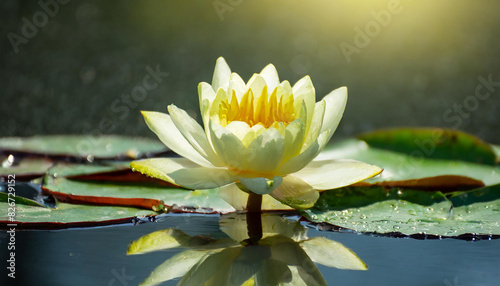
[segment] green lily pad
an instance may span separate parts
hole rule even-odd
[[[354,187],[328,191],[323,193],[315,207],[304,212],[309,219],[314,222],[324,222],[361,232],[384,234],[396,232],[408,235],[421,233],[429,235],[444,236],[457,236],[469,233],[484,235],[500,235],[500,185],[496,185],[458,194],[448,199],[440,192],[426,193],[411,190],[387,189],[379,187]]]
[[[486,185],[494,185],[500,183],[500,167],[455,160],[448,160],[425,158],[397,152],[380,149],[370,146],[363,141],[355,139],[349,139],[327,146],[323,152],[316,158],[321,159],[334,159],[347,158],[357,160],[376,165],[384,169],[380,175],[366,180],[366,182],[377,182],[415,179],[445,175],[453,175],[469,177],[481,181]]]
[[[83,135],[51,135],[49,136],[37,136],[24,138],[18,137],[10,137],[0,138],[0,152],[5,154],[10,153],[33,154],[54,157],[69,157],[82,158],[91,161],[98,159],[133,158],[131,159],[146,157],[148,153],[155,154],[167,151],[167,148],[160,141],[146,138],[118,136],[116,135],[103,135],[99,136]]]
[[[44,187],[50,191],[80,196],[95,196],[117,198],[132,198],[151,199],[163,201],[164,204],[170,206],[174,205],[187,207],[204,212],[209,212],[208,208],[215,212],[226,213],[235,210],[217,195],[219,189],[197,190],[193,191],[179,188],[172,188],[149,185],[140,186],[132,185],[114,184],[106,182],[100,183],[75,181],[64,178],[47,178]]]
[[[44,174],[53,164],[52,160],[44,158],[18,158],[12,155],[7,157],[0,157],[2,163],[0,166],[0,178],[7,180],[15,174],[15,181],[21,181],[26,182],[38,177],[42,177]]]
[[[106,224],[106,222],[117,223],[117,220],[136,217],[143,217],[157,215],[155,211],[140,210],[133,208],[108,206],[98,207],[82,205],[59,203],[56,209],[52,209],[34,206],[24,205],[16,205],[15,220],[18,224],[18,228],[23,228],[23,224],[27,225],[31,228],[45,228],[49,227],[62,228],[81,225],[86,226],[92,226]],[[0,226],[4,223],[8,223],[9,218],[5,215],[0,216]],[[7,210],[8,205],[4,202],[0,202],[0,208]],[[35,227],[33,223],[38,224]]]
[[[413,156],[428,158],[451,160],[459,160],[469,162],[491,165],[496,165],[496,155],[491,145],[467,133],[455,130],[435,128],[398,128],[394,129],[380,130],[360,135],[358,138],[368,143],[368,145],[378,148],[399,152]]]
[[[129,167],[130,161],[102,161],[97,164],[96,163],[90,164],[83,164],[71,163],[59,162],[47,170],[46,176],[57,177],[70,177],[87,175],[106,172],[110,172],[122,170],[128,170],[131,168]]]

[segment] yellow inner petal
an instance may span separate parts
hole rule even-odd
[[[273,127],[277,128],[282,122],[285,126],[296,119],[295,105],[293,95],[284,95],[278,99],[276,95],[277,90],[276,88],[269,96],[266,85],[259,96],[255,97],[251,89],[246,92],[239,103],[234,90],[230,100],[221,101],[219,108],[219,117],[221,125],[225,127],[232,121],[239,121],[246,122],[250,127],[259,124],[266,128]]]

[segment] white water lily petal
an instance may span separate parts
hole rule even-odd
[[[210,124],[209,129],[211,136],[212,144],[215,150],[219,157],[223,160],[226,165],[238,170],[247,170],[247,165],[245,159],[247,149],[238,137],[215,121],[211,120]]]
[[[314,142],[317,138],[321,132],[322,127],[325,114],[325,111],[326,103],[323,99],[315,104],[315,107],[313,116],[310,128],[306,138],[303,145],[302,150],[308,149],[306,148],[310,146],[310,144]]]
[[[246,90],[246,85],[242,78],[236,73],[232,73],[230,77],[229,85],[228,88],[227,93],[231,98],[233,94],[233,90],[236,95],[236,98],[240,101],[244,94]]]
[[[256,178],[246,178],[238,177],[239,181],[243,184],[246,189],[254,193],[262,195],[268,194],[270,193],[279,186],[282,181],[281,177],[276,176],[271,180],[264,178],[260,177]]]
[[[348,95],[346,86],[336,89],[331,92],[323,98],[326,104],[325,109],[325,113],[323,121],[323,124],[321,128],[321,132],[330,131],[329,136],[327,142],[328,142],[335,131],[343,115],[346,106]]]
[[[216,93],[216,94],[215,98],[211,104],[209,114],[210,114],[209,121],[214,119],[219,120],[219,111],[221,102],[226,101],[228,98],[226,91],[222,88],[219,88]]]
[[[139,160],[131,162],[130,166],[135,170],[149,176],[164,180],[177,185],[190,189],[209,189],[219,187],[233,182],[238,178],[226,169],[218,168],[208,168],[200,166],[184,158],[153,158],[149,159]]]
[[[267,84],[264,78],[259,74],[254,74],[250,79],[247,84],[247,88],[251,89],[252,91],[254,96],[257,97],[261,95],[262,91]]]
[[[311,80],[309,76],[306,76],[301,79],[293,86],[292,90],[294,98],[299,101],[302,100],[304,101],[306,105],[307,115],[306,134],[308,133],[310,128],[314,112],[316,100],[315,94],[315,90]]]
[[[315,94],[314,86],[313,86],[311,78],[309,76],[305,76],[296,82],[292,88],[292,91],[295,97],[300,96],[304,94]]]
[[[292,95],[293,90],[290,84],[287,80],[285,80],[278,85],[276,89],[276,96],[278,100],[282,98],[283,96],[287,96]],[[269,93],[270,92],[272,91],[268,89]]]
[[[209,161],[215,166],[219,167],[224,166],[222,161],[213,150],[211,145],[208,140],[205,132],[201,126],[191,117],[182,109],[178,108],[174,105],[170,105],[168,108],[172,121],[180,132],[196,151]]]
[[[247,147],[252,142],[259,136],[268,129],[259,124],[258,124],[251,127],[250,130],[245,136],[242,140],[242,143]]]
[[[279,168],[276,172],[278,175],[282,175],[291,174],[296,172],[303,168],[313,160],[319,153],[324,145],[326,144],[328,135],[328,130],[319,135],[317,139],[305,150],[300,154],[292,158],[286,162],[281,166]]]
[[[275,87],[279,85],[279,78],[278,73],[274,65],[272,64],[268,64],[260,73],[260,75],[264,78],[266,82],[268,87],[268,91],[272,92],[275,88]]]
[[[305,133],[305,122],[300,118],[293,121],[287,126],[285,130],[284,143],[284,154],[282,162],[285,162],[292,158],[296,156],[300,153],[304,141]]]
[[[243,141],[245,137],[249,132],[253,132],[253,131],[249,125],[245,122],[241,121],[233,121],[228,124],[225,128],[232,132],[237,137],[242,141]]]
[[[198,152],[194,149],[177,128],[168,114],[157,112],[142,111],[145,121],[148,126],[158,137],[163,143],[173,151],[181,156],[186,158],[200,165],[207,167],[213,167],[213,165]]]
[[[245,210],[247,203],[249,194],[239,189],[235,183],[224,186],[222,186],[218,194],[220,197],[237,210]],[[262,195],[262,210],[288,210],[293,209],[289,206],[285,205],[268,195]]]
[[[271,127],[265,131],[249,144],[245,154],[245,157],[247,165],[247,169],[259,173],[273,172],[278,167],[282,159],[284,152],[284,139],[277,129]]]
[[[329,267],[334,267],[339,269],[354,270],[367,270],[367,266],[356,254],[339,242],[333,241],[323,237],[315,237],[299,243],[300,245],[305,251],[312,261]]]
[[[272,197],[285,204],[293,207],[297,209],[304,209],[312,207],[319,197],[319,192],[310,185],[303,180],[299,178],[292,175],[287,175],[289,176],[284,177],[280,185],[272,192],[270,194]]]
[[[313,161],[302,169],[293,175],[300,178],[312,186],[319,190],[325,190],[338,188],[350,185],[357,182],[365,180],[378,174],[383,170],[380,167],[353,160],[341,159],[337,160],[321,160]]]
[[[216,62],[216,65],[214,71],[212,82],[212,87],[214,91],[216,91],[220,88],[222,88],[226,90],[228,87],[229,82],[231,73],[231,71],[227,63],[223,57],[219,57]]]
[[[214,101],[216,94],[211,85],[205,82],[201,82],[198,86],[199,101],[201,114],[202,118],[205,128],[208,126],[208,122],[210,113],[210,107],[212,102]]]

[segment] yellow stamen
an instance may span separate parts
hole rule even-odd
[[[234,90],[230,100],[222,101],[219,107],[219,118],[222,126],[226,126],[233,121],[242,121],[247,123],[250,127],[259,124],[266,128],[278,126],[280,122],[286,126],[292,121],[296,119],[294,99],[293,95],[284,95],[278,100],[276,94],[278,89],[274,89],[270,96],[266,85],[259,96],[256,98],[250,88],[243,96],[239,103]]]

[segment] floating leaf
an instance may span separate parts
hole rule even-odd
[[[421,233],[440,236],[457,236],[469,233],[485,235],[500,234],[500,184],[473,191],[458,193],[448,199],[441,192],[425,193],[410,190],[388,189],[377,187],[353,187],[323,192],[315,207],[304,212],[312,222],[324,222],[360,232],[378,233],[382,234],[395,232],[407,235]]]
[[[463,176],[449,175],[441,175],[443,176],[438,176],[415,179],[395,181],[390,181],[376,182],[372,184],[365,182],[360,182],[351,186],[379,186],[397,188],[405,188],[417,190],[434,191],[440,191],[444,193],[476,189],[484,186],[484,182]]]
[[[38,136],[22,138],[20,137],[6,137],[0,139],[0,153],[9,154],[13,153],[22,154],[33,154],[58,158],[74,158],[92,161],[96,159],[133,158],[131,159],[146,157],[148,153],[155,154],[161,153],[167,151],[166,147],[159,141],[145,138],[110,135],[93,136],[89,135],[51,135],[47,136]]]
[[[399,152],[413,156],[428,158],[451,160],[458,160],[490,165],[495,165],[496,156],[491,146],[478,138],[464,132],[450,129],[430,128],[398,128],[392,129],[380,130],[360,135],[359,138],[365,141],[371,146],[378,148]]]
[[[65,178],[72,180],[83,181],[104,182],[102,181],[111,182],[131,184],[141,184],[139,185],[150,184],[160,186],[174,187],[178,188],[179,186],[170,183],[156,178],[149,177],[137,172],[132,171],[128,166],[126,169],[121,169],[109,171],[100,172],[89,174],[84,174],[68,176]]]
[[[424,158],[376,148],[367,145],[364,141],[353,139],[349,139],[327,146],[325,150],[316,158],[321,159],[333,159],[348,158],[379,166],[385,170],[380,175],[365,181],[372,183],[376,182],[406,180],[446,175],[451,175],[464,176],[481,181],[486,185],[492,185],[500,183],[500,167],[473,163],[462,161],[443,160]]]
[[[85,196],[69,194],[58,192],[51,191],[47,189],[46,190],[53,196],[57,198],[58,201],[68,203],[75,204],[79,204],[101,206],[123,206],[158,211],[167,210],[162,201],[154,199],[134,198],[118,198],[114,197],[92,196]]]
[[[56,192],[56,196],[62,196],[67,193],[66,199],[71,199],[70,194],[80,200],[78,203],[83,203],[81,200],[87,196],[91,200],[95,200],[95,197],[104,197],[108,202],[100,201],[106,205],[120,205],[121,200],[117,200],[113,202],[113,198],[138,200],[149,199],[158,201],[162,201],[165,206],[171,206],[175,205],[185,207],[185,211],[189,211],[207,213],[217,212],[224,213],[235,210],[223,200],[217,196],[218,189],[200,190],[193,191],[177,188],[147,185],[138,186],[134,185],[115,184],[107,182],[100,183],[94,182],[85,182],[75,181],[64,178],[57,178],[47,177],[44,187],[52,192]]]
[[[103,225],[112,225],[116,224],[138,222],[141,218],[145,218],[157,215],[157,213],[152,211],[139,210],[134,208],[120,207],[99,207],[61,203],[59,203],[56,209],[51,209],[33,206],[23,205],[16,205],[16,214],[15,219],[18,229],[61,229],[75,227],[85,227]],[[0,216],[0,228],[5,227],[9,223],[7,214]],[[0,202],[0,209],[7,209],[7,203]]]
[[[76,177],[96,174],[101,173],[116,172],[126,170],[130,170],[129,161],[102,161],[98,163],[76,163],[58,162],[47,171],[46,175],[53,177]]]
[[[7,181],[9,177],[15,176],[15,181],[20,182],[27,182],[35,178],[42,177],[47,170],[53,165],[53,161],[46,158],[22,158],[22,156],[16,156],[11,155],[4,157],[0,156],[0,160],[2,161],[2,165],[0,167],[0,177]]]

